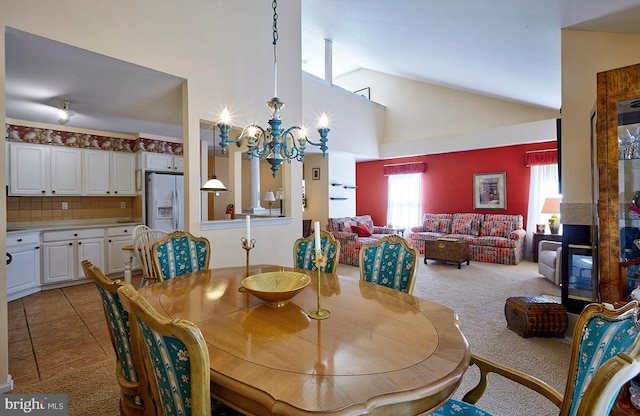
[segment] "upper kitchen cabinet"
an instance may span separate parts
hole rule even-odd
[[[9,195],[82,195],[81,177],[82,161],[81,149],[65,147],[42,146],[29,144],[11,143],[9,155],[10,175],[10,184]]]
[[[105,195],[109,196],[128,195],[135,195],[135,154],[131,153],[127,153],[93,150],[84,150],[83,159],[83,172],[82,187],[84,195]]]
[[[183,156],[160,153],[142,152],[142,163],[145,171],[168,172],[183,173],[184,169],[183,160]]]

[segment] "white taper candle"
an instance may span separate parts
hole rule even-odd
[[[250,244],[251,239],[250,226],[250,217],[248,214],[246,217],[246,236],[247,244]]]

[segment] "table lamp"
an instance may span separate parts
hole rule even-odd
[[[542,208],[541,213],[546,214],[552,214],[548,221],[549,227],[551,234],[558,234],[560,225],[560,220],[559,216],[561,199],[560,197],[554,197],[550,198],[546,198]]]
[[[269,215],[271,215],[271,206],[274,201],[275,203],[275,196],[273,192],[271,191],[267,191],[269,192],[266,192],[264,199],[265,202],[268,202],[269,206]]]

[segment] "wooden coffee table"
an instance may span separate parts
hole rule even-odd
[[[425,240],[424,253],[424,262],[426,265],[428,259],[439,261],[449,262],[457,264],[459,269],[461,268],[461,264],[465,262],[469,266],[469,243],[465,241],[451,238],[441,238],[434,240]]]

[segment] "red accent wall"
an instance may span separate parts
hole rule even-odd
[[[526,225],[527,218],[530,172],[524,163],[525,151],[556,148],[556,141],[456,152],[356,163],[356,215],[370,214],[376,225],[387,224],[387,178],[383,173],[384,164],[423,161],[426,165],[426,172],[422,174],[421,205],[421,213],[447,213],[466,212],[513,214],[522,214]],[[473,174],[480,173],[502,172],[506,172],[506,210],[473,210]]]

